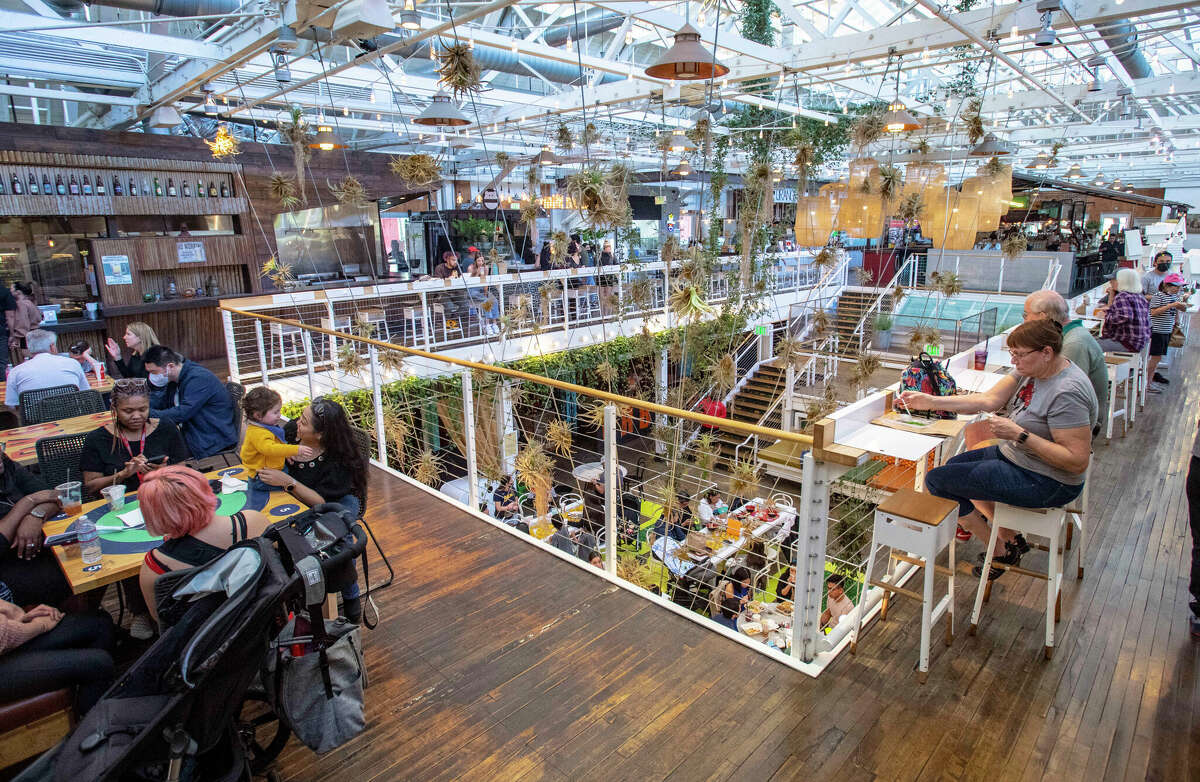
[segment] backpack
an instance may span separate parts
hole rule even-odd
[[[935,396],[951,396],[957,393],[957,384],[941,363],[934,360],[923,351],[903,372],[900,382],[901,391],[917,391]],[[956,413],[940,410],[931,411],[909,411],[912,416],[946,419],[956,418]]]

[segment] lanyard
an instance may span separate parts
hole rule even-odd
[[[145,444],[147,427],[144,424],[139,443],[139,455],[144,454],[145,452]],[[129,441],[123,434],[119,434],[120,439],[132,459],[134,455]],[[143,478],[139,472],[137,475],[139,486]]]

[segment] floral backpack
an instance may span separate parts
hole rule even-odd
[[[904,371],[901,378],[900,385],[902,391],[917,391],[935,396],[951,396],[957,394],[957,384],[940,362],[934,360],[923,351]],[[952,419],[956,417],[955,413],[941,410],[910,412],[915,416],[944,419]]]

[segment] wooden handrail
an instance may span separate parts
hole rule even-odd
[[[810,435],[788,432],[726,418],[719,418],[608,392],[504,367],[452,357],[360,336],[309,325],[296,321],[239,309],[222,301],[219,305],[221,310],[231,314],[296,327],[303,330],[326,335],[342,341],[348,340],[414,356],[443,362],[465,368],[498,374],[507,377],[549,386],[560,390],[580,394],[615,404],[642,409],[749,435],[753,434],[811,446],[814,440]]]

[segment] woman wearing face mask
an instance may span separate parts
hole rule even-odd
[[[150,347],[161,344],[152,328],[144,322],[133,322],[128,325],[124,334],[123,341],[130,350],[131,354],[128,363],[122,359],[121,351],[116,342],[111,338],[106,341],[106,350],[113,359],[118,372],[123,378],[146,378],[148,374],[144,366],[143,355]]]
[[[1159,251],[1154,258],[1154,268],[1142,276],[1142,293],[1148,300],[1159,290],[1160,286],[1167,275],[1173,261],[1173,255],[1167,251]]]

